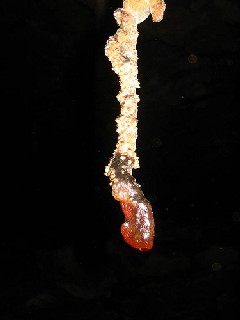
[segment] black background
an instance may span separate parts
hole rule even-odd
[[[4,190],[8,192],[7,205],[2,207],[0,302],[1,319],[55,319],[61,316],[65,319],[90,319],[102,317],[106,319],[215,319],[221,315],[235,320],[239,301],[239,226],[240,222],[239,183],[240,110],[239,105],[239,35],[240,9],[238,1],[166,1],[167,8],[162,23],[153,23],[150,17],[139,26],[138,55],[140,90],[137,150],[141,167],[133,173],[152,205],[156,224],[156,235],[153,249],[148,252],[140,252],[128,246],[120,236],[120,226],[125,220],[118,204],[112,197],[108,179],[103,173],[116,144],[115,119],[120,112],[116,96],[119,90],[118,78],[104,54],[104,47],[109,36],[114,34],[118,28],[112,14],[115,9],[122,6],[122,1],[49,1],[1,1],[1,19],[3,24],[1,71],[3,79],[2,92],[5,106],[10,113],[10,124],[5,134],[12,138],[8,146],[10,170],[3,168],[8,177]]]

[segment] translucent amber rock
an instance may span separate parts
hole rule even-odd
[[[126,243],[135,248],[141,251],[146,251],[151,250],[153,246],[154,236],[154,222],[152,210],[151,205],[147,203],[142,203],[120,202],[122,210],[125,216],[125,223],[122,224],[121,229],[121,233]]]

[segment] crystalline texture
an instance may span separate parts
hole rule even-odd
[[[154,235],[154,219],[151,205],[142,192],[141,187],[132,176],[132,169],[139,169],[139,162],[136,153],[137,127],[137,113],[139,98],[135,90],[140,87],[137,76],[138,75],[137,56],[137,42],[138,34],[137,25],[142,22],[151,14],[154,22],[158,22],[162,20],[165,8],[165,4],[163,0],[123,0],[123,8],[115,9],[114,16],[119,26],[115,35],[109,37],[105,47],[105,53],[112,65],[113,71],[119,76],[120,88],[117,98],[120,103],[121,109],[120,115],[116,118],[118,139],[114,153],[105,169],[105,174],[109,177],[112,188],[112,194],[115,200],[120,201],[121,207],[125,217],[125,222],[121,227],[121,232],[125,241],[130,245],[135,248],[142,251],[151,249],[153,245]]]

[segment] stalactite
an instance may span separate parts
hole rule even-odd
[[[139,160],[136,153],[137,129],[137,114],[139,98],[135,90],[140,87],[137,75],[138,75],[137,54],[138,24],[142,22],[151,14],[153,22],[159,22],[163,19],[163,15],[166,7],[163,0],[123,0],[123,8],[115,9],[114,16],[119,27],[115,35],[109,37],[105,47],[105,53],[112,65],[113,71],[119,76],[120,88],[117,98],[120,103],[121,110],[120,115],[116,118],[118,138],[116,148],[108,164],[105,169],[105,175],[109,177],[112,190],[112,194],[115,200],[119,201],[123,212],[125,216],[125,222],[121,227],[121,232],[124,239],[131,246],[142,251],[150,250],[153,246],[155,231],[155,224],[151,205],[144,195],[140,186],[132,175],[132,170],[139,168]]]

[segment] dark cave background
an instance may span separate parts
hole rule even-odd
[[[239,32],[240,8],[238,0],[184,0],[180,1],[166,0],[167,6],[162,23],[153,23],[150,17],[140,25],[138,43],[140,95],[137,150],[141,167],[133,173],[153,207],[156,229],[154,248],[148,252],[140,252],[128,246],[120,236],[120,226],[125,220],[118,204],[112,197],[108,179],[103,172],[116,145],[115,119],[120,112],[116,96],[119,90],[118,79],[104,53],[104,47],[108,38],[116,32],[117,25],[113,17],[114,10],[122,6],[122,1],[38,0],[26,1],[2,0],[0,7],[3,30],[1,68],[4,81],[1,90],[11,116],[11,125],[8,131],[13,141],[10,148],[13,153],[10,163],[8,191],[10,198],[2,209],[0,248],[0,316],[1,320],[24,319],[129,319],[216,319],[220,317],[236,320],[239,309],[239,238],[240,224],[239,185],[240,109],[239,78],[240,36]]]

